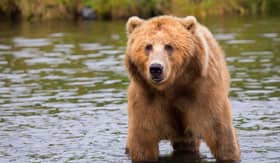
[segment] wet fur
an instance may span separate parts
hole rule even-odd
[[[133,33],[133,28],[137,28],[144,21],[140,20],[133,27],[127,30],[130,32],[125,62],[130,78],[130,84],[128,90],[128,129],[127,148],[132,160],[157,160],[159,153],[158,145],[159,141],[165,139],[170,140],[175,150],[191,152],[199,152],[200,138],[205,141],[209,147],[212,153],[217,160],[240,160],[240,151],[237,137],[232,123],[231,106],[228,98],[229,86],[229,75],[226,66],[223,53],[218,44],[206,27],[196,23],[196,31],[192,32],[193,47],[188,47],[188,42],[180,42],[182,48],[193,48],[192,53],[185,56],[174,57],[170,62],[176,65],[176,62],[183,62],[177,67],[173,65],[173,69],[174,73],[164,88],[160,89],[150,84],[144,72],[145,67],[145,58],[135,59],[135,54],[140,53],[139,49],[132,49],[137,46],[130,46],[134,43],[136,37],[139,37],[137,33]],[[166,16],[151,19],[151,24],[161,24],[164,20],[168,25],[169,18],[171,23],[175,19],[180,22],[179,18]],[[205,50],[208,50],[209,55],[207,60],[204,55]],[[140,27],[137,31],[145,35],[145,31],[140,31]],[[204,45],[203,41],[207,42],[207,49]],[[200,37],[195,33],[199,31]],[[201,40],[202,35],[205,40]]]

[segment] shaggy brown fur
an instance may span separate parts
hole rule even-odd
[[[217,160],[240,160],[240,151],[237,137],[232,123],[231,106],[228,96],[230,80],[222,50],[207,28],[199,24],[194,17],[179,18],[170,16],[161,16],[147,20],[143,20],[137,17],[132,17],[127,21],[128,42],[125,62],[130,78],[130,84],[128,90],[128,129],[127,148],[132,160],[157,160],[159,152],[158,145],[160,140],[166,139],[171,141],[174,150],[181,150],[189,152],[198,152],[201,138],[205,141],[213,154]],[[154,60],[162,63],[163,67],[163,81],[158,83],[153,81],[149,73],[149,67]],[[165,45],[170,45],[173,49],[165,49]],[[146,45],[153,45],[147,52]]]

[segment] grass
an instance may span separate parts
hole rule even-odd
[[[150,1],[144,0],[0,0],[0,19],[10,19],[15,20],[20,19],[32,21],[35,20],[62,19],[77,19],[81,10],[84,6],[89,6],[94,10],[98,19],[123,19],[133,15],[137,15],[143,17],[149,17],[162,14],[170,14],[179,16],[194,15],[201,17],[205,17],[211,15],[217,15],[221,16],[230,14],[247,15],[256,15],[279,14],[280,6],[280,0],[148,0]]]

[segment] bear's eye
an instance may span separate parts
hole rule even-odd
[[[164,47],[164,48],[168,53],[172,53],[174,49],[172,45],[168,44],[167,43]]]
[[[152,51],[153,50],[153,46],[150,44],[149,44],[145,46],[145,51],[148,52]]]

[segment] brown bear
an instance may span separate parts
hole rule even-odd
[[[228,97],[230,82],[230,77],[226,65],[223,52],[209,30],[204,26],[198,23],[195,17],[189,16],[182,18],[170,16],[161,16],[145,20],[139,18],[135,16],[129,19],[126,26],[127,27],[128,39],[125,62],[129,74],[130,82],[128,90],[128,135],[126,149],[130,155],[131,159],[135,161],[157,160],[159,153],[158,145],[161,140],[170,140],[175,151],[195,152],[199,152],[200,141],[204,140],[217,160],[240,160],[240,149],[237,136],[234,128],[232,124],[231,105]]]

